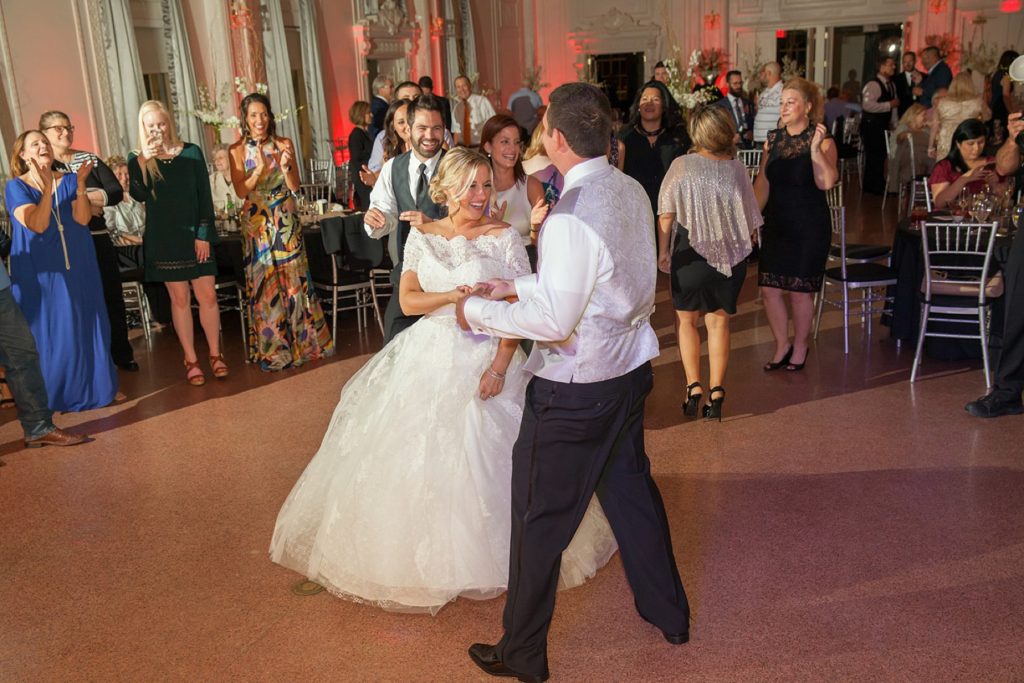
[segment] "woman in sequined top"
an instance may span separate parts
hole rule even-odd
[[[697,324],[702,313],[708,333],[709,379],[708,402],[703,411],[704,417],[720,419],[725,393],[723,387],[730,346],[729,319],[734,313],[747,268],[746,260],[762,219],[745,166],[736,159],[736,129],[731,115],[722,107],[704,106],[690,115],[689,132],[695,150],[673,162],[662,185],[659,200],[658,266],[661,271],[670,274],[673,304],[677,314],[677,334],[680,357],[688,384],[684,413],[691,418],[697,416],[703,394],[700,369],[701,341]]]

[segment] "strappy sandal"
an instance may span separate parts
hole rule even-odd
[[[229,374],[229,369],[224,359],[222,354],[214,356],[209,356],[209,361],[214,377],[218,379],[225,379]]]
[[[186,368],[186,380],[193,386],[203,386],[206,381],[205,375],[199,365],[198,361],[190,362],[185,359],[184,364]]]

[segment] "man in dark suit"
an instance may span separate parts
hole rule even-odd
[[[370,103],[371,107],[372,122],[368,128],[368,132],[371,139],[374,139],[379,132],[383,130],[386,113],[389,107],[394,88],[394,84],[392,79],[383,75],[378,75],[373,81],[372,86],[373,96]]]
[[[739,137],[738,146],[742,149],[750,149],[753,145],[754,104],[744,96],[742,75],[740,71],[732,70],[727,73],[726,79],[729,90],[726,96],[714,102],[714,104],[727,110],[733,118]]]
[[[405,246],[411,227],[445,216],[445,207],[437,204],[431,199],[428,186],[434,176],[443,153],[444,127],[439,99],[429,95],[423,95],[407,106],[412,149],[385,162],[381,170],[370,197],[370,209],[365,213],[364,226],[371,238],[379,239],[389,234],[389,250],[394,266],[391,274],[392,292],[385,314],[385,344],[418,320],[419,316],[407,316],[402,313],[398,294]]]
[[[953,76],[950,68],[941,57],[939,50],[933,46],[929,46],[922,51],[921,59],[923,64],[928,71],[918,86],[913,89],[913,94],[918,98],[918,102],[927,107],[932,107],[932,98],[937,90],[948,88],[952,80]]]
[[[1003,269],[1005,282],[1005,316],[1000,357],[994,367],[994,386],[989,394],[967,404],[965,408],[969,414],[984,418],[1024,414],[1022,395],[1024,388],[1024,221],[1018,221],[1017,232],[1012,243],[1008,260]],[[1022,149],[1016,140],[1018,136],[1024,134],[1024,121],[1020,113],[1010,114],[1007,126],[1008,138],[996,154],[997,173],[1005,177],[1021,173]]]
[[[914,87],[923,79],[924,75],[916,69],[917,54],[909,51],[902,55],[902,71],[893,78],[899,103],[898,110],[898,115],[900,119],[910,106],[918,100],[913,94]]]

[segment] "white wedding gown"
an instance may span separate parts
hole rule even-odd
[[[454,306],[449,305],[427,315],[388,344],[347,382],[320,448],[291,491],[278,516],[270,550],[273,561],[301,573],[336,595],[390,609],[435,612],[458,596],[487,600],[506,590],[509,564],[511,454],[520,426],[527,380],[522,350],[516,349],[502,393],[484,402],[478,395],[479,380],[494,358],[499,340],[462,331],[454,319]],[[529,272],[528,259],[517,231],[508,228],[496,236],[447,239],[413,230],[406,244],[404,268],[417,272],[423,291],[444,291],[496,277],[510,278]],[[561,564],[560,588],[578,586],[607,562],[618,546],[595,497]]]

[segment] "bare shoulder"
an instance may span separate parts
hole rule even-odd
[[[512,226],[511,224],[500,220],[491,219],[486,223],[480,226],[481,229],[487,229],[483,234],[495,237],[499,236]]]
[[[443,218],[436,220],[422,223],[418,226],[411,227],[413,231],[421,233],[425,235],[429,234],[434,235],[444,235],[448,228],[449,218]]]

